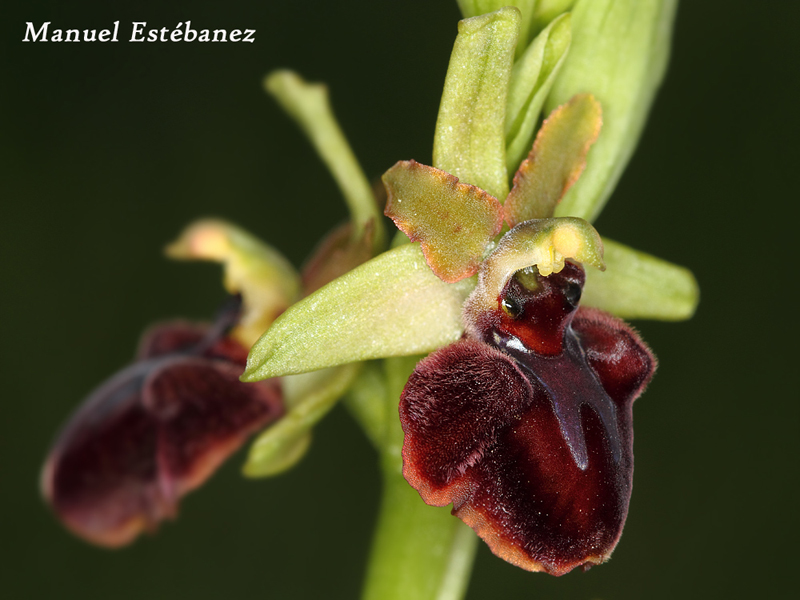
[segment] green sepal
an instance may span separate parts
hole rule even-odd
[[[502,201],[508,193],[508,179],[505,155],[505,111],[508,86],[520,24],[520,11],[513,7],[506,7],[492,13],[459,21],[457,36],[448,68],[434,136],[433,166],[456,176],[461,181],[481,188]]]
[[[586,282],[581,301],[583,305],[596,307],[626,319],[651,319],[675,321],[692,318],[699,301],[699,287],[693,274],[687,269],[603,237],[606,271],[586,270]]]
[[[457,340],[463,331],[460,306],[475,284],[474,277],[455,284],[446,284],[433,274],[426,263],[418,244],[407,244],[382,254],[340,277],[294,305],[281,315],[252,348],[242,380],[253,381],[284,375],[305,372],[356,361],[429,352]]]
[[[506,163],[509,174],[515,172],[530,150],[541,110],[559,71],[567,56],[571,41],[570,14],[565,14],[555,20],[537,36],[514,66],[511,75],[507,103],[505,128],[506,142]]]
[[[333,176],[347,203],[354,226],[353,234],[359,239],[368,223],[373,223],[373,248],[377,251],[382,251],[386,236],[381,216],[370,185],[334,116],[329,100],[327,86],[320,84],[309,84],[293,71],[279,70],[271,73],[264,79],[264,89],[274,96],[284,110],[298,123]]]
[[[603,133],[590,151],[587,167],[581,178],[568,192],[556,210],[556,216],[577,216],[593,222],[598,216],[615,186],[635,148],[657,89],[663,77],[667,61],[676,4],[675,0],[578,0],[572,11],[572,42],[568,56],[555,81],[545,107],[547,112],[566,102],[576,94],[588,92],[594,95],[603,108]]]
[[[310,444],[312,427],[329,412],[354,381],[361,367],[360,363],[355,363],[304,374],[285,377],[281,382],[288,411],[283,417],[265,431],[252,443],[247,460],[243,468],[244,476],[256,478],[276,475],[294,466],[304,455]]]

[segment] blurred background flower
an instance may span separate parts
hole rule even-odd
[[[193,217],[216,215],[244,224],[299,265],[333,223],[348,218],[335,184],[295,126],[262,92],[261,77],[272,69],[289,65],[312,81],[327,81],[337,115],[368,176],[376,178],[401,157],[430,163],[430,139],[459,12],[453,1],[435,3],[309,2],[302,9],[278,3],[133,5],[29,2],[5,5],[0,28],[5,86],[0,96],[3,199],[0,220],[6,313],[2,323],[4,373],[10,381],[0,422],[0,473],[4,474],[2,527],[4,584],[10,595],[38,598],[238,597],[347,598],[357,597],[380,489],[370,444],[339,408],[315,431],[316,443],[298,468],[276,479],[253,482],[240,478],[235,457],[203,491],[182,504],[182,519],[159,536],[119,553],[103,552],[76,542],[49,517],[35,489],[38,469],[53,432],[91,387],[128,360],[143,325],[174,314],[202,319],[223,299],[216,266],[176,264],[162,259],[161,248]],[[788,379],[791,337],[782,324],[766,323],[785,302],[785,260],[792,258],[788,220],[797,132],[794,25],[800,8],[775,1],[753,12],[751,3],[717,1],[679,5],[670,70],[636,153],[596,226],[606,235],[693,269],[704,290],[697,316],[686,324],[634,323],[660,358],[660,372],[636,408],[636,476],[625,540],[606,567],[555,580],[529,575],[480,551],[468,597],[740,598],[787,595],[797,519],[794,507],[797,401]],[[257,28],[257,43],[250,45],[22,44],[25,21],[51,21],[67,27],[105,28],[116,20],[172,27],[188,18],[198,27]]]

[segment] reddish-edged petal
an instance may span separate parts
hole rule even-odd
[[[457,177],[439,169],[417,163],[413,161],[399,161],[382,176],[388,196],[385,214],[393,219],[398,228],[408,235],[411,240],[420,242],[427,262],[436,275],[448,283],[453,283],[476,273],[485,248],[495,235],[500,232],[503,220],[503,210],[498,200],[483,190],[473,185],[460,183]]]
[[[630,412],[618,412],[621,441],[624,450],[618,462],[609,450],[605,426],[595,412],[586,404],[581,408],[582,428],[588,456],[588,468],[580,469],[562,435],[560,422],[553,409],[552,401],[543,386],[534,384],[533,403],[517,425],[505,429],[494,450],[469,475],[469,484],[474,491],[469,502],[454,507],[455,514],[476,530],[498,556],[525,569],[562,575],[579,566],[587,567],[606,561],[620,537],[627,513],[631,487],[632,466]]]
[[[505,219],[511,227],[527,220],[552,217],[556,207],[568,190],[577,180],[586,166],[586,157],[590,147],[597,140],[602,123],[602,112],[599,104],[591,94],[579,94],[553,111],[543,123],[537,135],[531,152],[521,165],[514,177],[514,185],[504,204]]]
[[[627,511],[632,467],[630,410],[612,411],[616,440],[609,440],[608,427],[589,401],[576,403],[581,442],[585,445],[586,466],[579,466],[564,435],[562,422],[557,413],[557,404],[566,398],[553,393],[551,377],[545,382],[505,354],[486,344],[465,340],[441,350],[420,363],[405,388],[399,407],[406,438],[404,446],[404,476],[428,504],[441,506],[453,503],[454,513],[477,531],[499,557],[528,570],[563,574],[577,566],[589,566],[606,560],[618,540]],[[615,456],[612,446],[619,443],[621,452]]]

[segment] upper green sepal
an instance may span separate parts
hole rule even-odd
[[[474,286],[474,279],[466,279],[456,284],[446,284],[429,270],[418,244],[406,244],[382,254],[340,277],[291,307],[280,316],[252,348],[242,381],[255,381],[272,377],[309,371],[352,362],[384,357],[426,353],[457,340],[462,334],[461,310],[464,300]]]
[[[519,34],[516,52],[518,58],[524,51],[527,46],[530,39],[534,22],[535,11],[538,0],[456,0],[464,18],[470,18],[497,11],[504,7],[511,6],[516,7],[520,12],[521,17]]]

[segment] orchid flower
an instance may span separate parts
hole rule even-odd
[[[242,297],[243,311],[229,335],[250,351],[239,386],[268,386],[282,401],[269,416],[236,432],[237,445],[256,427],[267,426],[252,445],[243,472],[250,477],[269,476],[294,466],[308,448],[313,427],[341,398],[378,452],[383,478],[383,499],[365,583],[364,598],[460,598],[465,591],[479,536],[497,556],[525,569],[559,575],[605,562],[620,539],[632,488],[633,460],[632,405],[654,375],[656,356],[622,318],[687,319],[698,302],[698,287],[690,271],[603,237],[593,227],[633,151],[666,65],[675,3],[671,0],[517,0],[458,0],[463,14],[447,72],[433,143],[433,165],[402,159],[383,174],[387,214],[399,229],[390,245],[373,191],[334,120],[324,86],[308,84],[289,70],[268,75],[264,86],[299,124],[335,177],[350,210],[351,221],[329,234],[299,277],[276,252],[240,228],[216,220],[191,225],[167,251],[173,258],[213,260],[224,263],[226,290]],[[169,471],[154,488],[150,477],[114,498],[162,498],[163,483],[191,489]],[[88,429],[82,411],[56,446],[44,474],[49,483],[75,432]],[[177,349],[194,356],[216,343],[217,337]],[[60,512],[52,484],[45,484],[46,493]],[[110,514],[119,514],[119,500],[112,500]],[[90,501],[81,522],[93,518]],[[125,406],[143,406],[139,396]]]

